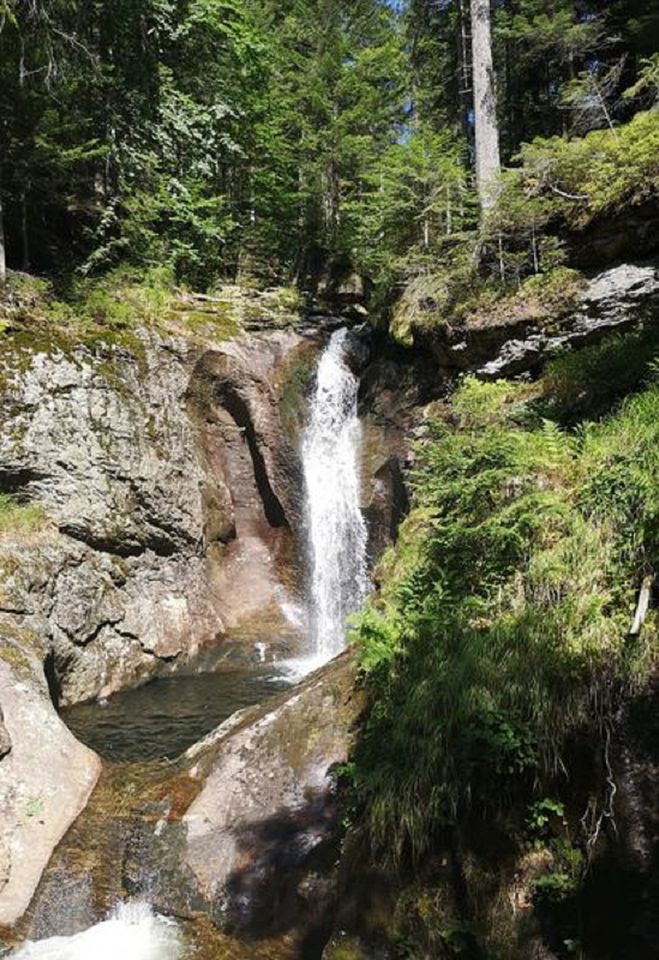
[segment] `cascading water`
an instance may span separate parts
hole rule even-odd
[[[333,334],[319,361],[315,389],[311,402],[311,416],[303,438],[302,453],[306,491],[306,505],[311,574],[311,589],[314,659],[321,664],[341,651],[345,644],[346,618],[360,607],[369,589],[366,558],[367,530],[359,505],[360,481],[359,458],[361,427],[357,414],[358,380],[347,363],[348,334],[344,329]]]
[[[176,923],[155,913],[150,906],[142,902],[120,903],[107,919],[75,935],[68,937],[55,937],[44,940],[27,943],[10,954],[12,960],[104,960],[179,960],[184,950],[183,937]]]

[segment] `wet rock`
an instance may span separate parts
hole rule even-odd
[[[57,715],[52,705],[38,655],[12,640],[0,635],[0,701],[12,748],[0,764],[0,925],[10,926],[16,923],[26,910],[52,852],[70,825],[84,807],[99,776],[101,763],[94,753],[78,743]]]
[[[303,485],[299,454],[300,436],[317,353],[324,345],[326,333],[274,328],[213,342],[137,329],[130,347],[110,342],[63,347],[52,344],[43,332],[7,340],[0,364],[0,491],[43,507],[47,518],[28,535],[6,531],[0,539],[0,618],[43,638],[43,656],[51,658],[53,689],[62,705],[98,698],[183,668],[198,656],[222,648],[227,656],[240,661],[296,654],[304,625],[298,609],[304,583]],[[370,335],[354,331],[352,357],[369,386],[362,403],[367,441],[363,461],[363,504],[371,529],[371,559],[375,561],[395,532],[404,499],[402,480],[409,398],[395,400],[404,379],[400,363],[382,390],[376,353],[368,365]]]
[[[232,719],[184,755],[187,775],[199,789],[192,802],[173,816],[181,781],[161,803],[161,817],[152,811],[155,827],[142,826],[134,841],[127,866],[128,884],[135,893],[146,891],[161,908],[181,913],[202,909],[224,928],[268,935],[290,930],[299,936],[321,922],[335,895],[338,825],[335,768],[347,760],[357,719],[363,707],[362,695],[355,691],[355,667],[351,654],[344,654],[294,690],[265,707],[250,710]]]
[[[362,423],[361,460],[361,504],[368,526],[368,554],[370,566],[374,566],[388,545],[396,539],[399,524],[410,506],[405,473],[411,461],[411,439],[422,421],[424,406],[445,389],[448,381],[438,374],[431,356],[405,349],[376,337],[371,346],[370,361],[362,374],[359,404],[359,412]]]

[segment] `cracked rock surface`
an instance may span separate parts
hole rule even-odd
[[[252,621],[267,623],[273,647],[295,643],[281,610],[286,590],[296,591],[292,529],[297,524],[296,453],[284,441],[278,405],[288,367],[301,340],[297,334],[277,332],[241,342],[198,343],[141,330],[135,348],[104,342],[63,350],[39,339],[10,338],[0,361],[0,493],[43,508],[45,519],[28,531],[5,531],[0,537],[0,622],[15,631],[31,631],[43,638],[59,700],[63,705],[104,696],[181,666]],[[239,655],[255,656],[252,648]]]
[[[498,317],[493,322],[469,321],[451,326],[439,325],[427,335],[426,349],[432,354],[442,373],[471,372],[484,379],[495,379],[536,373],[543,365],[560,351],[580,348],[597,342],[612,333],[623,333],[643,323],[659,322],[659,264],[655,261],[622,263],[591,275],[572,308],[559,317],[521,317],[514,314]]]

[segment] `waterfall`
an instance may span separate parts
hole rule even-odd
[[[357,414],[358,379],[347,364],[348,334],[345,329],[333,334],[319,361],[314,392],[311,401],[310,418],[303,437],[302,452],[306,492],[306,516],[311,572],[311,620],[313,627],[314,658],[320,662],[327,661],[345,646],[346,617],[359,608],[369,589],[366,560],[367,530],[360,508],[360,472],[359,457],[361,427]]]
[[[140,902],[120,903],[107,919],[75,935],[68,937],[55,937],[45,940],[28,943],[9,954],[13,960],[105,960],[179,960],[184,950],[183,938],[176,923],[155,913],[146,903]]]

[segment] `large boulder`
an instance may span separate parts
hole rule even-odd
[[[59,718],[51,702],[38,654],[31,652],[28,643],[18,643],[0,635],[0,703],[4,717],[5,753],[0,760],[0,926],[12,926],[21,918],[28,906],[51,854],[73,821],[85,806],[100,774],[101,764],[97,756],[77,741]]]
[[[181,771],[177,771],[170,786],[142,819],[131,844],[125,880],[134,894],[146,893],[157,907],[185,916],[206,912],[221,928],[268,936],[290,930],[300,937],[321,922],[334,901],[339,830],[335,770],[348,759],[364,698],[355,687],[356,665],[348,652],[293,690],[265,706],[237,715],[197,745],[189,749],[183,759],[186,779],[195,787],[193,799],[181,782]]]

